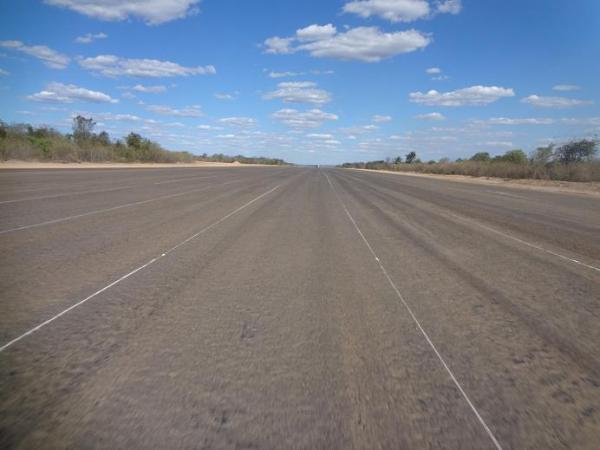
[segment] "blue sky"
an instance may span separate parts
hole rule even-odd
[[[5,121],[44,124],[68,131],[73,115],[81,113],[96,118],[99,130],[107,130],[114,139],[135,131],[177,151],[274,156],[298,163],[335,163],[393,157],[414,150],[422,160],[467,157],[480,150],[496,154],[518,147],[528,152],[541,145],[600,133],[600,2],[596,0],[301,0],[11,0],[0,4],[0,118]]]

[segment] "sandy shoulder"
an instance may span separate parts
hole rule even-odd
[[[445,175],[409,172],[402,172],[382,170],[358,169],[351,168],[350,170],[364,171],[375,173],[382,173],[403,176],[434,178],[454,182],[475,184],[492,185],[510,188],[536,190],[548,192],[558,192],[596,196],[600,197],[600,182],[576,182],[549,180],[523,179],[508,179],[488,177],[473,177],[461,175]]]
[[[181,163],[110,163],[106,162],[100,163],[92,163],[88,162],[76,163],[48,162],[26,161],[4,161],[0,162],[0,169],[95,169],[106,168],[110,169],[119,168],[188,168],[192,167],[196,168],[207,167],[255,167],[259,166],[270,167],[279,167],[281,166],[251,164],[229,163],[207,162]]]

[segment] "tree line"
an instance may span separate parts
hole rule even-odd
[[[444,158],[422,162],[414,151],[407,153],[404,158],[400,156],[381,160],[363,162],[343,163],[341,167],[350,168],[448,174],[510,178],[523,178],[546,179],[573,181],[600,181],[600,162],[597,158],[598,140],[592,139],[581,139],[568,142],[558,146],[554,144],[539,147],[528,156],[523,150],[519,149],[510,150],[501,155],[492,156],[487,152],[477,152],[467,159],[458,159],[454,161]]]
[[[96,122],[91,118],[79,115],[73,119],[71,133],[63,133],[53,128],[44,126],[36,127],[26,123],[8,124],[0,120],[0,159],[5,161],[10,159],[24,160],[76,162],[134,162],[185,163],[197,161],[220,162],[239,162],[245,164],[263,164],[278,165],[285,164],[284,160],[264,157],[227,156],[221,153],[196,155],[186,151],[173,151],[164,149],[160,144],[131,131],[124,139],[112,139],[106,131],[95,132]]]

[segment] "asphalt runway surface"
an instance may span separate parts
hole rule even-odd
[[[340,169],[254,168],[51,170],[0,171],[0,448],[221,449],[346,449],[350,448],[419,449],[596,449],[600,441],[600,200],[596,197]]]

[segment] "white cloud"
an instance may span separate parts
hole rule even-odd
[[[322,25],[313,24],[304,28],[297,30],[296,34],[296,38],[301,41],[313,41],[320,40],[329,39],[334,36],[337,32],[336,28],[331,24]]]
[[[563,84],[559,84],[561,85],[556,85],[552,87],[553,90],[558,91],[576,91],[581,89],[581,87],[577,85]]]
[[[451,14],[455,15],[460,13],[462,9],[462,0],[446,0],[444,1],[437,1],[435,13],[444,13]]]
[[[45,2],[51,5],[67,8],[82,14],[102,20],[115,21],[125,20],[130,17],[136,17],[144,20],[147,24],[154,25],[163,23],[177,19],[183,18],[198,11],[197,6],[200,0],[45,0]]]
[[[479,142],[478,145],[494,147],[514,147],[513,143],[509,141],[487,141],[485,142]]]
[[[372,117],[372,121],[378,123],[386,122],[390,122],[392,119],[392,117],[388,115],[375,115]]]
[[[147,110],[158,114],[165,115],[183,117],[201,117],[203,114],[201,107],[198,105],[194,105],[186,107],[179,109],[175,108],[165,105],[150,105],[146,107]]]
[[[162,85],[153,85],[151,86],[138,84],[134,86],[133,85],[132,90],[139,92],[146,93],[161,93],[166,91],[167,90],[166,86]]]
[[[428,17],[430,10],[430,4],[425,0],[356,0],[345,4],[342,12],[355,14],[364,18],[375,16],[394,22],[409,22]]]
[[[568,98],[564,97],[542,96],[535,95],[531,95],[520,100],[523,102],[537,107],[552,108],[568,108],[577,106],[588,105],[593,104],[593,101]]]
[[[42,61],[47,66],[56,69],[63,69],[67,67],[70,61],[70,58],[53,50],[46,46],[40,45],[29,46],[18,40],[8,40],[4,41],[0,41],[0,47],[10,49],[21,52],[34,57]]]
[[[343,128],[340,129],[341,132],[348,135],[360,135],[378,130],[379,126],[372,124],[367,124],[369,125],[355,126]]]
[[[249,117],[227,117],[219,119],[220,123],[227,125],[239,127],[250,127],[256,125],[257,122],[256,119]]]
[[[574,125],[591,126],[600,127],[600,117],[589,117],[587,118],[564,118],[560,119],[560,122],[567,125]]]
[[[462,4],[461,0],[450,0],[436,1],[433,9],[427,0],[353,0],[343,6],[343,12],[348,13],[355,14],[363,18],[367,18],[375,16],[395,23],[402,22],[410,22],[422,19],[426,19],[438,14],[458,14],[462,9]]]
[[[306,137],[313,139],[325,140],[334,138],[334,136],[330,134],[318,133],[309,133],[311,134],[307,134]]]
[[[437,67],[433,67],[426,69],[426,73],[429,74],[439,74],[441,73],[441,69]]]
[[[445,116],[438,112],[431,112],[433,113],[422,114],[415,116],[418,119],[422,120],[439,121],[445,120],[446,118]]]
[[[294,42],[294,38],[283,38],[275,36],[265,40],[264,44],[266,48],[266,53],[275,54],[287,54],[291,53],[295,51],[291,46]]]
[[[3,69],[0,69],[0,75],[5,76],[11,75],[9,74],[11,73]]]
[[[279,99],[286,103],[305,103],[321,105],[327,103],[332,99],[328,91],[317,88],[317,84],[313,82],[301,81],[303,82],[283,82],[278,84],[277,89],[264,95],[264,99]]]
[[[99,55],[95,57],[81,58],[78,63],[85,69],[110,77],[126,76],[135,77],[165,77],[216,74],[216,69],[212,65],[193,67],[187,67],[168,61],[164,61],[152,59],[132,59],[122,58],[112,55]]]
[[[79,114],[88,117],[92,117],[96,120],[100,120],[106,122],[139,122],[143,120],[141,117],[135,115],[129,114],[115,114],[108,112],[101,113],[85,111],[75,111],[77,112],[72,112],[71,116],[74,117]]]
[[[39,102],[56,103],[69,103],[80,102],[103,103],[118,103],[118,100],[112,98],[107,94],[98,91],[94,91],[71,84],[66,85],[61,83],[51,83],[46,86],[46,89],[37,93],[28,96],[27,99]]]
[[[280,78],[293,77],[301,75],[301,73],[288,71],[284,72],[279,72],[271,71],[268,76],[271,78]]]
[[[278,54],[287,54],[302,51],[308,52],[311,56],[321,58],[329,58],[341,60],[357,60],[367,62],[376,62],[403,53],[407,53],[424,48],[431,43],[431,37],[414,29],[390,33],[381,32],[377,27],[357,27],[344,32],[338,32],[331,24],[323,26],[314,25],[298,30],[295,36],[290,38],[283,38],[275,37],[267,39],[265,43],[267,53]]]
[[[303,112],[293,109],[282,109],[272,114],[273,119],[278,121],[289,127],[298,129],[301,128],[317,128],[324,124],[327,121],[333,121],[338,120],[338,116],[334,114],[325,112],[318,109],[311,109]]]
[[[205,131],[217,130],[221,130],[224,128],[205,124],[201,124],[196,127],[198,129]]]
[[[418,92],[414,92],[409,94],[410,101],[431,106],[480,106],[490,104],[504,97],[511,97],[515,95],[513,89],[494,86],[483,86],[480,85],[442,93],[435,90],[431,90],[426,93]]]
[[[89,33],[88,33],[82,36],[77,37],[75,40],[76,43],[84,44],[88,44],[96,40],[103,39],[107,39],[108,35],[102,32],[100,32],[95,34]]]
[[[478,123],[481,123],[493,125],[547,125],[555,123],[554,119],[548,118],[510,118],[499,117],[495,118],[491,118],[483,121],[478,121]]]
[[[233,94],[223,93],[215,93],[214,96],[216,99],[221,100],[226,100],[226,101],[230,100],[234,100],[236,97],[237,96]]]
[[[335,73],[333,70],[312,70],[311,69],[310,74],[315,75],[331,75]]]

